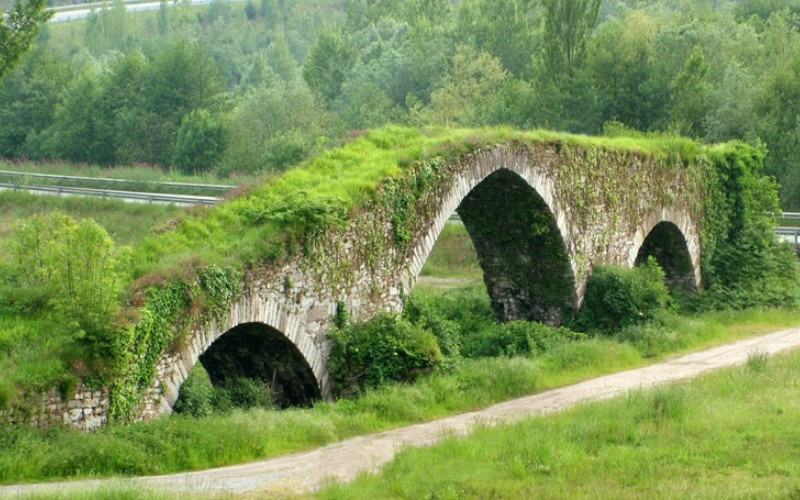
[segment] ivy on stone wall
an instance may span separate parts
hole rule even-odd
[[[144,305],[138,308],[138,321],[119,331],[119,344],[116,375],[112,381],[109,419],[126,420],[135,416],[143,391],[147,389],[155,378],[158,361],[170,345],[181,337],[188,326],[213,321],[222,321],[229,306],[240,293],[242,284],[242,273],[235,269],[211,265],[200,270],[196,281],[189,282],[179,279],[160,285],[149,287],[146,291],[147,297]]]

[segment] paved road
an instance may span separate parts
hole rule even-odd
[[[102,8],[102,4],[98,7],[94,3],[92,7],[71,9],[72,10],[60,10],[54,13],[49,22],[54,23],[77,20],[86,18],[95,10]],[[145,2],[143,3],[132,3],[126,4],[128,12],[152,11],[160,9],[160,2]],[[210,3],[214,0],[183,0],[194,5],[201,5]],[[170,0],[167,4],[171,7],[177,4]],[[225,1],[245,1],[243,0],[222,0]],[[107,2],[107,6],[111,7],[111,2]]]
[[[311,451],[240,465],[195,472],[126,480],[124,484],[137,483],[146,487],[171,491],[270,495],[314,491],[330,480],[349,481],[362,471],[376,471],[393,457],[397,450],[407,446],[421,446],[433,444],[446,435],[465,435],[478,423],[488,425],[515,421],[525,417],[553,413],[587,401],[607,399],[637,388],[654,386],[697,376],[710,371],[746,362],[749,354],[756,352],[772,354],[800,347],[800,328],[794,328],[689,354],[646,367],[604,376],[568,386],[494,405],[486,409],[415,425],[350,439]],[[0,487],[0,496],[46,490],[67,491],[71,487],[92,488],[110,484],[110,479]]]

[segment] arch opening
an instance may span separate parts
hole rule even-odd
[[[272,404],[282,408],[294,406],[308,406],[322,397],[312,369],[296,346],[281,332],[263,323],[243,323],[229,330],[218,338],[199,358],[214,386],[223,386],[232,381],[242,378],[250,379],[268,386]]]
[[[649,257],[654,257],[665,273],[665,283],[672,291],[691,291],[697,288],[694,270],[686,239],[681,231],[673,222],[663,221],[654,226],[648,234],[639,250],[635,261],[636,265],[645,263]]]
[[[530,320],[559,325],[566,316],[574,314],[576,302],[574,281],[565,245],[551,210],[535,189],[516,173],[506,169],[500,169],[485,178],[463,199],[456,210],[464,224],[475,248],[493,310],[499,321]]]

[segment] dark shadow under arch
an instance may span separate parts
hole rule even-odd
[[[283,408],[291,406],[307,406],[322,396],[312,370],[296,346],[281,332],[262,323],[245,323],[232,328],[217,339],[199,358],[209,375],[213,384],[223,383],[228,379],[236,377],[245,377],[262,381],[271,385],[274,403]]]
[[[663,221],[653,227],[640,248],[635,263],[636,265],[643,264],[650,256],[654,257],[665,273],[665,282],[670,289],[688,291],[696,289],[694,270],[686,239],[680,229],[673,222]]]
[[[475,246],[493,308],[500,321],[531,320],[557,325],[567,316],[573,314],[576,306],[574,281],[565,245],[552,212],[544,200],[523,178],[507,169],[501,169],[488,176],[466,196],[457,209]]]

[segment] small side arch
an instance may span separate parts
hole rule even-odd
[[[222,384],[240,377],[257,380],[268,384],[271,388],[273,403],[283,408],[294,406],[309,406],[313,401],[321,399],[320,390],[311,367],[296,346],[280,332],[264,323],[253,322],[240,324],[220,336],[199,358],[214,385]]]
[[[283,367],[280,372],[303,385],[302,393],[310,396],[299,397],[300,400],[313,399],[318,395],[322,398],[329,398],[331,390],[324,352],[311,336],[306,333],[299,318],[288,312],[277,302],[263,297],[258,293],[244,293],[229,309],[224,321],[215,321],[190,333],[176,352],[163,356],[159,363],[157,382],[160,394],[156,414],[170,414],[182,387],[196,361],[216,344],[223,347],[230,342],[224,338],[232,333],[234,350],[237,339],[247,341],[262,351],[270,346],[289,356],[293,367],[290,371]],[[242,368],[240,375],[246,375],[254,369]],[[220,359],[214,359],[221,366],[225,366],[226,360],[223,364]],[[310,388],[310,378],[317,389]],[[276,364],[274,357],[270,356],[271,363]],[[214,355],[212,350],[212,358],[226,358]],[[289,389],[296,396],[298,391]],[[156,416],[145,411],[151,417]]]
[[[657,220],[650,219],[640,228],[635,238],[628,261],[629,266],[637,265],[646,262],[648,258],[653,257],[659,264],[665,272],[665,280],[668,287],[677,290],[692,291],[698,289],[701,284],[699,235],[695,227],[686,216],[665,210]]]

